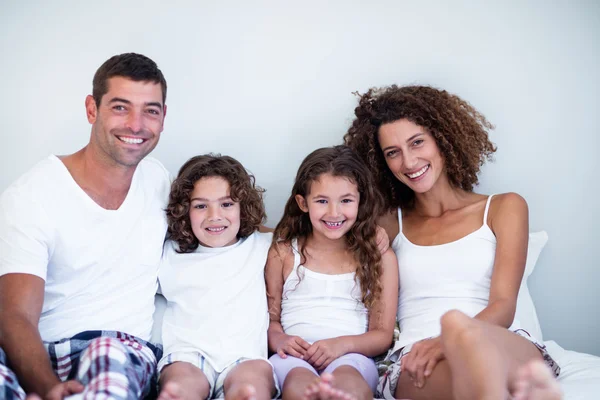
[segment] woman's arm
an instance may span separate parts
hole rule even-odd
[[[359,335],[353,335],[323,340],[314,343],[306,353],[306,360],[318,369],[325,368],[331,361],[347,353],[359,353],[369,357],[377,356],[388,350],[393,340],[393,335],[396,318],[398,298],[398,266],[395,254],[389,248],[382,256],[382,273],[380,278],[382,289],[380,297],[369,314],[369,328],[366,333]]]
[[[519,195],[515,193],[507,193],[492,197],[488,219],[490,227],[496,236],[497,242],[488,306],[478,314],[474,318],[508,328],[513,322],[516,309],[517,297],[525,268],[529,233],[528,208],[526,201]]]

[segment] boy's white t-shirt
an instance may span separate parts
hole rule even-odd
[[[35,275],[45,280],[45,296],[38,328],[43,341],[57,341],[87,330],[113,330],[125,332],[145,340],[150,339],[158,270],[167,226],[165,212],[170,186],[169,174],[161,163],[152,158],[146,158],[137,165],[127,197],[118,210],[106,210],[93,201],[77,184],[60,159],[52,155],[40,162],[8,188],[0,197],[0,276],[10,273],[22,273]]]
[[[203,355],[215,370],[220,372],[240,358],[268,359],[267,332],[269,321],[264,274],[264,270],[273,234],[256,232],[245,239],[225,248],[208,248],[200,246],[196,251],[189,253],[176,253],[177,244],[172,241],[166,241],[159,276],[162,292],[168,302],[163,319],[162,337],[165,357],[175,352],[197,352]]]

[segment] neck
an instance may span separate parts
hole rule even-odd
[[[415,202],[413,210],[416,214],[427,217],[439,217],[448,211],[460,208],[464,205],[464,200],[472,194],[452,186],[445,175],[442,175],[431,189],[424,193],[415,193]]]
[[[313,233],[306,238],[305,244],[309,246],[314,250],[321,251],[344,251],[347,249],[347,245],[345,236],[338,239],[330,239],[318,232],[313,231]]]

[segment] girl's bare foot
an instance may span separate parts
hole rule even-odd
[[[520,368],[517,374],[517,379],[513,396],[515,400],[562,400],[563,396],[558,382],[554,377],[550,369],[542,361],[536,360],[528,363]]]
[[[337,389],[333,386],[333,376],[328,373],[324,373],[318,378],[317,378],[313,384],[309,385],[305,392],[305,400],[355,400],[355,397],[341,390]]]

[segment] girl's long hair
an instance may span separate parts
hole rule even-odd
[[[301,263],[305,263],[307,254],[305,246],[306,240],[314,231],[308,214],[301,210],[296,200],[296,195],[300,195],[306,198],[310,193],[312,183],[318,180],[323,174],[346,178],[356,185],[360,196],[357,219],[345,236],[348,250],[352,252],[358,264],[356,272],[356,277],[361,289],[361,300],[370,311],[381,294],[381,256],[377,243],[377,226],[376,219],[380,212],[382,200],[375,187],[371,173],[358,156],[348,146],[341,145],[315,150],[304,159],[297,173],[291,194],[285,206],[283,217],[274,230],[273,242],[275,247],[280,241],[290,245],[294,239],[298,239],[299,252],[301,256]]]

